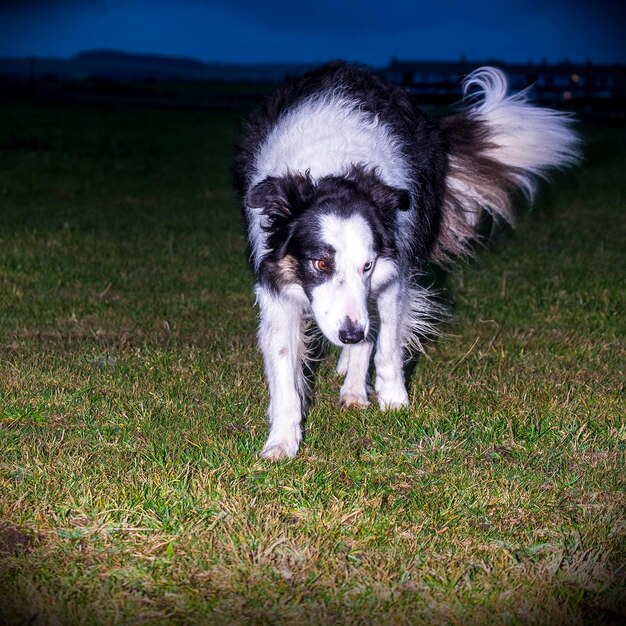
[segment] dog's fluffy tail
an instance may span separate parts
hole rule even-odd
[[[512,203],[516,194],[521,191],[532,202],[539,180],[554,168],[562,168],[576,163],[580,157],[578,136],[572,128],[572,118],[566,113],[535,106],[527,101],[527,90],[509,96],[507,79],[501,70],[488,66],[475,71],[465,79],[463,86],[467,107],[459,113],[443,119],[442,128],[448,144],[449,160],[440,234],[433,257],[436,261],[443,262],[468,252],[471,242],[476,236],[481,215],[486,211],[494,217],[512,223]]]

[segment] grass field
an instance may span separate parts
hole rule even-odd
[[[0,614],[1,624],[325,624],[619,624],[626,618],[626,561],[625,278],[626,128],[584,126],[587,160],[579,172],[558,179],[514,234],[503,235],[473,263],[459,265],[444,281],[454,317],[414,369],[410,383],[411,409],[383,414],[373,407],[361,412],[339,410],[339,381],[333,377],[334,353],[322,363],[301,452],[295,460],[272,464],[257,458],[266,434],[266,391],[255,339],[256,318],[239,212],[230,183],[230,159],[240,118],[233,114],[47,105],[7,100],[0,103]]]

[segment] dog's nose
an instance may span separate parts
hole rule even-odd
[[[345,344],[354,344],[363,341],[364,337],[364,331],[361,329],[353,330],[343,330],[343,329],[338,332],[340,341]]]
[[[346,317],[345,321],[338,333],[339,339],[343,344],[354,344],[363,341],[365,337],[364,329],[361,325],[353,321],[348,317]]]

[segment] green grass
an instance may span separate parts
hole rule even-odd
[[[8,100],[0,104],[0,583],[0,622],[10,624],[384,623],[405,624],[618,624],[624,615],[626,474],[624,232],[626,128],[586,128],[587,160],[579,172],[558,179],[513,235],[502,236],[473,263],[459,265],[447,278],[455,319],[416,367],[410,380],[411,409],[392,413],[338,409],[339,381],[332,376],[334,354],[322,363],[301,454],[294,460],[272,464],[257,458],[267,432],[264,414],[267,398],[255,337],[256,318],[239,212],[230,183],[230,159],[240,119],[235,114],[60,106]]]

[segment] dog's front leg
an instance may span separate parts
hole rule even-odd
[[[391,284],[381,292],[378,298],[378,304],[380,324],[375,357],[376,378],[375,387],[380,409],[397,409],[408,405],[408,396],[404,380],[403,368],[402,337],[403,318],[405,314],[406,305],[403,299],[406,292],[406,286],[399,281]]]
[[[274,460],[296,456],[302,437],[301,425],[302,415],[302,399],[305,383],[303,375],[302,360],[304,353],[302,322],[302,307],[295,301],[280,295],[275,295],[258,286],[256,290],[260,312],[259,343],[263,358],[270,399],[268,415],[271,430],[260,456]]]
[[[342,353],[337,368],[338,375],[345,374],[346,377],[340,391],[340,405],[346,408],[364,408],[370,405],[367,394],[367,377],[373,344],[370,340],[366,340],[360,343],[352,345],[347,345],[342,349]]]

